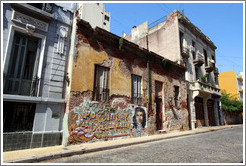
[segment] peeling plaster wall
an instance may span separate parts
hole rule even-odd
[[[143,136],[157,133],[156,126],[156,115],[155,92],[155,80],[163,83],[162,93],[163,103],[163,130],[188,129],[188,124],[187,95],[184,75],[185,71],[179,67],[172,66],[171,68],[167,68],[163,67],[160,59],[156,62],[150,60],[150,100],[150,106],[148,106],[148,76],[146,56],[139,52],[139,50],[134,51],[120,50],[116,44],[115,46],[113,41],[102,42],[93,35],[88,35],[86,30],[77,32],[79,43],[77,46],[78,53],[73,64],[73,75],[71,83],[71,89],[69,106],[68,125],[69,133],[68,144],[75,144],[90,141],[96,141],[136,136],[133,123],[135,109],[140,108],[144,111],[144,115],[146,123],[137,136]],[[109,101],[103,103],[99,102],[93,101],[93,88],[96,64],[109,68]],[[141,76],[141,86],[142,102],[137,105],[131,103],[131,75],[133,74]],[[174,97],[174,85],[179,86],[179,107],[177,108],[170,105],[169,99]],[[113,115],[125,118],[114,119]],[[100,123],[103,119],[109,123]],[[93,104],[97,105],[94,109]],[[101,126],[96,128],[92,126]]]

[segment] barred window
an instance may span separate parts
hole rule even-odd
[[[141,95],[141,77],[136,75],[132,75],[131,79],[132,77],[132,103],[136,104],[140,104],[142,100]]]
[[[94,100],[99,101],[103,101],[101,102],[108,101],[109,97],[109,91],[108,87],[109,87],[108,83],[109,77],[109,68],[104,67],[97,65],[95,67],[95,75],[94,92]]]
[[[3,131],[6,132],[28,131],[32,131],[33,129],[33,124],[35,113],[36,104],[30,103],[26,103],[8,102],[3,102]]]

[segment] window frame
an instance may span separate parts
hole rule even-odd
[[[6,49],[3,59],[3,65],[4,67],[3,72],[3,76],[6,75],[7,75],[10,61],[11,53],[14,42],[15,33],[17,32],[25,34],[27,34],[26,29],[24,28],[19,27],[15,25],[11,25],[10,28],[7,42]],[[34,31],[31,35],[34,37],[39,38],[41,41],[39,59],[37,72],[37,76],[38,84],[36,97],[39,97],[40,85],[40,81],[42,73],[43,63],[45,49],[46,41],[46,36],[39,34],[35,32]],[[5,80],[3,78],[3,85],[5,84]]]
[[[98,65],[96,63],[95,68],[94,78],[93,95],[93,99],[96,101],[107,102],[109,99],[109,82],[110,78],[109,80],[110,74],[110,68],[104,66]],[[101,67],[103,73],[105,70],[107,75],[106,81],[106,88],[103,87],[100,87],[100,78],[98,78],[98,73]],[[105,81],[105,76],[104,74],[103,79]],[[103,84],[102,82],[103,86],[105,86],[105,82]],[[99,88],[103,88],[102,89],[102,92],[101,89],[97,89]],[[99,83],[99,87],[98,86]],[[104,96],[103,94],[104,92]],[[99,82],[98,81],[99,79]]]
[[[132,74],[131,77],[131,100],[133,104],[141,104],[142,100],[142,77],[138,75]],[[135,84],[137,85],[136,90],[137,93],[134,93],[135,90],[134,85],[134,80],[136,80],[137,83]],[[135,78],[137,79],[133,79],[134,78]]]

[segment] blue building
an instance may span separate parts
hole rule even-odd
[[[2,112],[3,122],[3,151],[8,151],[22,149],[42,147],[62,144],[62,137],[63,129],[62,125],[66,102],[65,98],[66,86],[69,82],[66,78],[67,74],[67,65],[71,41],[70,40],[73,22],[74,12],[77,9],[76,4],[69,3],[65,4],[55,3],[3,3],[3,21],[2,34],[3,48],[2,60],[3,68],[2,72],[3,84],[2,99],[3,108]]]

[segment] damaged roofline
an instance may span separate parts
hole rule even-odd
[[[150,61],[151,60],[155,58],[156,58],[160,60],[160,62],[164,59],[165,59],[171,64],[183,70],[187,70],[186,69],[184,66],[177,64],[177,63],[163,57],[158,54],[155,53],[146,49],[147,48],[140,47],[136,44],[129,41],[114,34],[103,29],[99,27],[96,27],[94,30],[87,21],[80,19],[78,19],[77,24],[77,26],[81,26],[81,25],[88,29],[92,34],[99,34],[107,37],[97,36],[97,40],[98,39],[105,42],[114,42],[117,44],[119,44],[119,40],[122,39],[123,39],[123,43],[124,43],[122,47],[124,47],[121,49],[125,50],[123,49],[127,47],[129,48],[127,49],[138,49],[134,52],[137,53],[136,51],[138,51],[143,54],[144,54],[146,58],[149,54]]]

